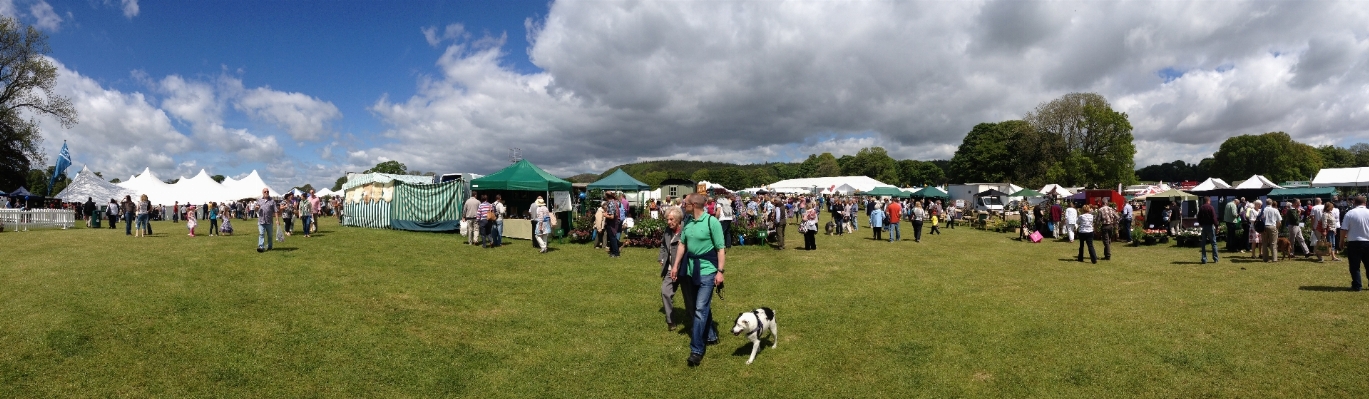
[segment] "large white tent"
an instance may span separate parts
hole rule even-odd
[[[1233,188],[1238,189],[1281,189],[1284,188],[1274,183],[1263,176],[1259,175],[1253,175],[1252,177],[1238,184]]]
[[[83,167],[74,180],[60,193],[55,197],[65,202],[83,202],[93,198],[96,203],[103,204],[110,199],[122,200],[124,196],[134,196],[138,193],[131,190],[106,181]]]
[[[1348,187],[1369,186],[1369,167],[1355,167],[1353,168],[1333,168],[1321,169],[1313,179],[1310,185],[1313,187]]]
[[[780,181],[769,185],[773,190],[784,192],[808,192],[815,188],[829,193],[845,185],[850,187],[854,190],[863,192],[872,190],[877,187],[892,186],[866,176],[840,176],[838,177],[826,177],[791,179]]]
[[[140,194],[146,194],[153,204],[171,204],[176,202],[197,204],[232,201],[260,197],[261,188],[267,188],[273,197],[279,197],[279,193],[265,184],[255,170],[241,180],[225,179],[224,184],[214,181],[206,171],[202,170],[192,178],[182,178],[175,184],[166,184],[147,167],[142,173],[118,185]]]

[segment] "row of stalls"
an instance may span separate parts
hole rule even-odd
[[[538,197],[542,197],[550,210],[556,213],[561,222],[560,226],[569,226],[571,205],[571,183],[551,175],[526,160],[521,160],[498,172],[466,182],[461,179],[435,183],[433,177],[374,173],[350,174],[343,188],[344,224],[349,226],[417,231],[455,231],[461,228],[464,201],[474,195],[493,201],[497,198],[503,199],[508,211],[504,226],[504,235],[511,238],[532,239],[532,225],[529,220],[535,210],[532,206]]]

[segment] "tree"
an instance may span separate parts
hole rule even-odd
[[[1103,97],[1095,93],[1072,93],[1041,105],[1023,118],[1033,128],[1021,143],[1021,163],[1016,171],[1018,181],[1030,186],[1052,182],[1093,187],[1108,187],[1135,181],[1134,168],[1135,147],[1133,143],[1132,128],[1126,114],[1114,111]]]
[[[164,183],[169,184],[174,184],[176,183],[181,179],[177,178],[176,179],[172,179],[164,180]]]
[[[48,192],[48,187],[51,177],[55,171],[55,166],[49,166],[45,169],[34,169],[29,172],[27,180],[23,185],[32,193],[39,195]],[[53,183],[51,193],[55,195],[61,192],[72,181],[69,177],[63,174]]]
[[[1030,132],[1031,128],[1025,121],[1012,120],[996,123],[981,123],[973,127],[964,139],[949,163],[950,179],[961,182],[1004,182],[1012,178],[1015,173],[1017,147],[1022,139]]]
[[[888,155],[886,150],[881,147],[868,147],[860,149],[857,154],[842,165],[842,172],[849,176],[865,176],[878,179],[882,177],[892,176],[896,179],[898,174],[896,161]]]
[[[695,181],[696,183],[702,181],[710,181],[710,173],[708,169],[699,169],[694,172],[691,176],[691,180]]]
[[[308,193],[312,190],[314,190],[313,186],[310,184],[306,183],[305,185],[298,187],[297,187],[301,192]]]
[[[1289,135],[1283,132],[1272,132],[1259,135],[1242,135],[1229,138],[1223,142],[1214,156],[1212,173],[1229,181],[1244,179],[1257,174],[1262,175],[1276,183],[1297,180],[1309,180],[1321,169],[1323,164],[1320,153],[1312,146],[1294,141]]]
[[[363,172],[364,173],[379,173],[401,175],[407,175],[407,167],[403,164],[393,160],[382,162]]]
[[[1317,148],[1318,152],[1322,158],[1323,162],[1323,167],[1328,168],[1344,168],[1356,166],[1356,154],[1348,149],[1332,145],[1325,145]]]
[[[837,159],[829,152],[816,156],[817,161],[816,166],[811,177],[830,177],[841,176],[842,170]]]
[[[1136,171],[1136,175],[1139,180],[1146,181],[1164,181],[1169,182],[1186,181],[1200,181],[1205,179],[1210,176],[1207,170],[1201,163],[1197,164],[1190,164],[1181,160],[1176,160],[1172,162],[1147,166]]]
[[[214,175],[210,177],[216,182],[221,183],[227,178],[223,175]]]
[[[816,171],[819,165],[819,157],[815,154],[810,154],[799,166],[799,177],[804,178],[818,177]]]
[[[840,173],[835,176],[845,176],[854,174],[854,166],[853,161],[855,157],[851,155],[843,155],[836,159],[837,164],[839,168]]]
[[[909,186],[924,186],[940,184],[946,182],[946,176],[940,168],[931,162],[912,160],[903,160],[898,162],[898,177],[897,184]]]
[[[1369,144],[1363,143],[1357,143],[1349,147],[1349,151],[1354,154],[1355,158],[1354,167],[1364,167],[1369,166]]]
[[[121,179],[117,178],[113,178],[115,179],[110,180],[110,183],[114,183],[116,184],[121,182]]]
[[[25,115],[46,115],[54,118],[64,127],[69,128],[77,123],[77,114],[69,99],[56,94],[55,86],[58,68],[44,55],[50,51],[46,35],[34,27],[23,24],[11,17],[0,17],[0,87],[0,147],[0,187],[12,188],[24,184],[30,174],[31,165],[44,163],[41,148],[42,138],[35,119],[25,119]]]
[[[347,176],[342,176],[336,180],[334,186],[330,189],[336,193],[342,191],[343,186],[347,181]]]

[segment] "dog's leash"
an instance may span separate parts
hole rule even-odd
[[[723,295],[723,291],[725,282],[723,283],[719,283],[719,284],[715,286],[715,290],[714,290],[720,301],[721,300],[725,300],[724,296]]]

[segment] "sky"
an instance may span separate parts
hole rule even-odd
[[[863,147],[884,146],[895,159],[948,159],[975,124],[1020,119],[1037,106],[1071,92],[1097,92],[1128,116],[1134,128],[1137,167],[1176,160],[1198,162],[1231,136],[1282,131],[1305,143],[1347,145],[1369,139],[1369,8],[1363,2],[1339,1],[1066,1],[697,1],[276,1],[0,0],[0,12],[49,34],[50,58],[60,68],[55,92],[72,99],[80,123],[69,129],[38,115],[50,164],[65,140],[76,165],[123,179],[148,167],[163,178],[190,177],[202,170],[239,178],[254,170],[276,189],[306,184],[328,188],[337,177],[395,159],[413,171],[491,173],[509,164],[511,151],[559,176],[601,172],[614,165],[645,160],[686,159],[747,163],[800,161],[813,153],[853,154]]]

